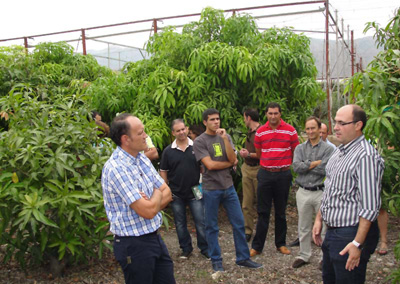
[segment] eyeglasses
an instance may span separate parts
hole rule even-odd
[[[343,126],[354,123],[356,123],[359,121],[342,122],[343,121],[334,121],[334,124],[339,126]]]

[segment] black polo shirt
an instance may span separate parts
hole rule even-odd
[[[199,184],[200,172],[200,166],[196,159],[193,149],[193,142],[189,137],[188,139],[189,146],[183,151],[177,147],[176,140],[170,145],[165,148],[163,152],[160,167],[160,171],[167,171],[169,186],[173,194],[183,199],[193,199],[194,197],[191,187]]]

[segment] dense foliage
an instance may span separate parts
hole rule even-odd
[[[281,103],[283,110],[283,118],[296,127],[301,128],[306,117],[312,113],[314,108],[323,95],[320,87],[315,80],[317,72],[309,47],[309,38],[295,34],[288,29],[270,29],[262,33],[258,31],[255,21],[248,15],[235,15],[225,20],[222,11],[206,8],[202,13],[200,20],[184,26],[182,33],[178,33],[171,27],[156,34],[148,41],[147,50],[152,55],[150,59],[127,64],[122,74],[96,80],[89,88],[95,108],[100,110],[108,121],[118,112],[128,111],[136,114],[144,120],[147,131],[157,146],[161,149],[170,143],[169,124],[174,118],[183,117],[190,124],[202,122],[201,115],[206,108],[213,107],[221,111],[222,126],[228,129],[236,144],[241,145],[243,128],[242,110],[246,106],[256,107],[263,114],[268,103],[274,101]]]
[[[32,54],[27,54],[20,48],[1,48],[0,53],[0,91],[1,121],[4,131],[0,135],[0,243],[5,250],[4,262],[14,258],[24,266],[27,259],[32,263],[50,263],[55,274],[59,273],[64,265],[83,261],[93,256],[101,255],[104,247],[109,246],[106,241],[108,224],[104,210],[100,181],[101,168],[112,150],[107,141],[98,141],[96,125],[89,117],[90,109],[89,100],[85,92],[88,81],[112,72],[102,67],[90,56],[74,55],[70,46],[63,44],[40,44]],[[101,143],[104,147],[97,147]]]
[[[356,99],[358,104],[365,109],[369,118],[365,131],[366,137],[376,145],[385,160],[385,171],[383,179],[383,206],[390,210],[396,216],[400,216],[400,182],[399,178],[400,168],[400,9],[398,9],[395,16],[384,28],[380,28],[375,22],[367,23],[365,31],[371,29],[375,29],[375,37],[377,46],[384,46],[384,51],[379,53],[363,73],[357,73],[350,82],[349,88],[352,88],[352,94]],[[400,280],[400,269],[397,269],[392,276],[393,283],[398,283]],[[396,245],[395,252],[397,259],[400,259],[400,241]]]
[[[284,119],[300,129],[306,117],[311,113],[323,94],[315,79],[317,73],[309,47],[309,40],[304,36],[295,34],[288,29],[270,29],[260,34],[253,19],[247,15],[238,15],[225,19],[221,11],[208,8],[203,11],[200,21],[187,24],[180,34],[169,28],[151,38],[146,48],[153,55],[150,59],[128,64],[120,74],[98,65],[93,57],[74,54],[72,47],[64,43],[45,43],[37,45],[32,53],[26,54],[22,47],[0,47],[0,181],[0,243],[5,249],[5,261],[15,258],[24,266],[26,260],[41,264],[50,262],[59,271],[65,264],[81,262],[96,254],[101,256],[103,248],[107,246],[107,222],[102,201],[100,179],[101,169],[112,148],[107,139],[98,141],[96,126],[89,116],[90,110],[96,109],[108,123],[119,112],[132,112],[142,119],[154,143],[161,149],[170,143],[170,121],[181,116],[190,124],[202,122],[201,114],[206,108],[214,107],[220,110],[223,123],[238,146],[242,146],[245,130],[242,114],[244,106],[257,107],[262,114],[270,101],[282,103]]]

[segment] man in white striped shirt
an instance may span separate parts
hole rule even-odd
[[[323,283],[365,283],[367,264],[371,255],[375,250],[379,237],[379,231],[376,220],[378,215],[381,203],[381,182],[384,169],[384,161],[374,147],[365,140],[362,131],[366,123],[366,115],[363,109],[356,105],[346,105],[338,110],[335,119],[335,134],[341,145],[335,150],[326,167],[325,189],[321,203],[321,207],[314,224],[313,233],[313,239],[318,246],[322,244],[323,256]],[[326,222],[328,229],[323,244],[321,237],[322,221]]]

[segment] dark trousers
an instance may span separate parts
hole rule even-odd
[[[275,244],[277,248],[286,245],[286,235],[287,231],[286,214],[286,209],[289,192],[292,180],[292,175],[290,170],[279,172],[269,172],[261,168],[257,175],[258,182],[257,193],[257,208],[258,218],[255,236],[251,247],[260,253],[263,249],[268,231],[272,203],[274,204],[275,216]]]
[[[198,200],[194,199],[186,200],[188,199],[183,199],[173,194],[173,200],[170,204],[173,211],[175,224],[179,242],[182,251],[186,252],[190,252],[193,250],[192,241],[190,234],[187,227],[186,208],[188,205],[193,217],[196,229],[197,237],[197,245],[201,252],[205,253],[208,251],[208,247],[206,239],[205,224],[205,212],[203,199]]]
[[[360,284],[365,282],[367,265],[371,255],[375,250],[377,246],[379,238],[379,229],[376,222],[373,222],[367,235],[361,255],[358,267],[351,271],[346,270],[345,266],[348,258],[348,254],[342,256],[338,254],[347,246],[347,244],[353,241],[356,235],[359,226],[349,227],[345,227],[328,229],[322,246],[323,256],[323,280],[324,284],[332,284],[336,283],[345,284]]]
[[[124,273],[125,283],[130,284],[137,283],[172,284],[176,283],[174,278],[173,263],[166,247],[160,236],[156,233],[149,234],[137,237],[121,237],[115,236],[114,243],[114,254],[117,260],[120,264]]]

